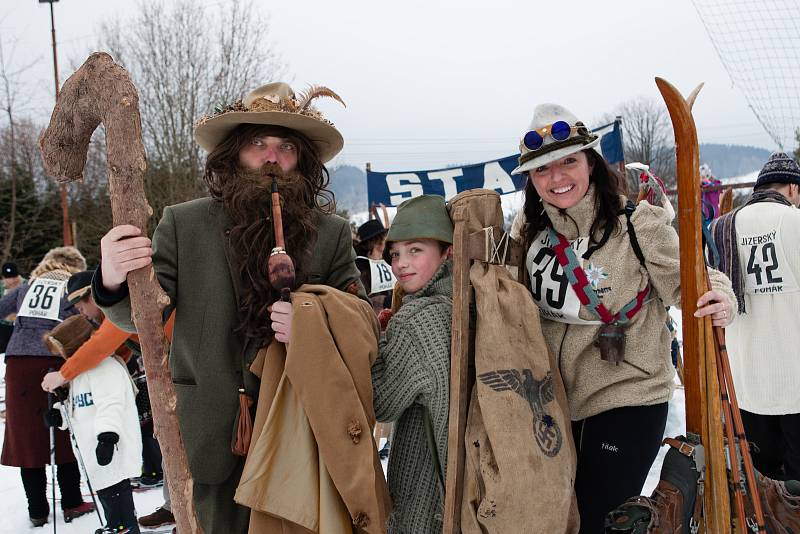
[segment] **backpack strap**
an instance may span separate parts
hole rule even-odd
[[[631,221],[632,216],[637,206],[630,200],[628,200],[623,211],[626,217],[626,223],[631,246],[641,266],[645,268],[645,260],[635,232],[634,226]]]
[[[624,214],[626,217],[626,225],[631,246],[641,266],[645,268],[645,259],[637,239],[634,227],[631,221],[632,214],[633,214],[637,206],[629,199],[624,208],[618,212],[618,216]],[[592,254],[604,246],[610,237],[614,226],[609,224],[605,227],[603,235],[599,241],[593,245],[589,247],[583,255],[583,259],[590,259]]]

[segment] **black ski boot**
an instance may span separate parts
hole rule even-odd
[[[131,487],[128,478],[110,487],[105,488],[97,492],[105,513],[107,524],[105,528],[110,532],[117,533],[121,533],[140,534],[139,526],[137,521]]]
[[[702,484],[702,478],[704,470],[704,453],[698,437],[690,435],[689,439],[681,436],[675,439],[668,438],[664,441],[671,446],[666,455],[661,471],[661,478],[651,497],[638,496],[630,499],[607,515],[605,522],[605,534],[633,534],[690,533],[697,518],[693,517],[700,509],[696,506],[698,499],[698,484]]]

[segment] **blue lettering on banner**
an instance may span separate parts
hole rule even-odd
[[[75,407],[79,408],[88,407],[94,405],[91,391],[90,392],[82,393],[73,396],[73,403]]]

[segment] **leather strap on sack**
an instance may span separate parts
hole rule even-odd
[[[681,454],[693,460],[699,475],[697,483],[697,493],[690,521],[689,530],[690,534],[695,534],[699,531],[700,521],[702,510],[704,487],[705,463],[703,450],[701,445],[693,445],[687,441],[680,439],[667,437],[662,441],[662,445],[668,445],[676,450]]]
[[[245,389],[239,388],[239,413],[237,419],[237,425],[235,437],[235,442],[232,447],[233,454],[240,456],[246,456],[249,450],[253,429],[253,424],[250,412],[253,403],[253,399],[245,393]]]

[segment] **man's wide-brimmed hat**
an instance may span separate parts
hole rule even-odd
[[[513,170],[511,174],[520,174],[527,171],[547,164],[585,149],[595,147],[600,141],[599,136],[595,135],[566,108],[557,104],[540,104],[535,108],[533,118],[528,129],[520,141],[520,154],[518,167]],[[558,140],[553,137],[551,132],[552,126],[561,121],[567,123],[572,129],[567,137],[562,140]],[[543,139],[543,143],[535,150],[526,145],[525,137],[528,133],[537,131]]]
[[[240,124],[258,124],[280,126],[299,132],[311,141],[316,148],[318,157],[323,163],[327,163],[341,151],[344,143],[342,135],[318,110],[311,106],[313,99],[324,96],[333,98],[344,105],[343,99],[326,87],[312,86],[297,98],[291,87],[283,82],[275,82],[258,88],[251,92],[242,100],[223,108],[217,108],[214,113],[198,120],[195,126],[194,138],[201,147],[210,153]]]
[[[391,258],[389,254],[390,243],[394,242],[421,239],[432,239],[449,244],[453,244],[453,237],[454,227],[448,213],[444,197],[436,195],[422,195],[407,200],[400,204],[387,234],[386,245],[384,252],[384,260],[391,265]]]

